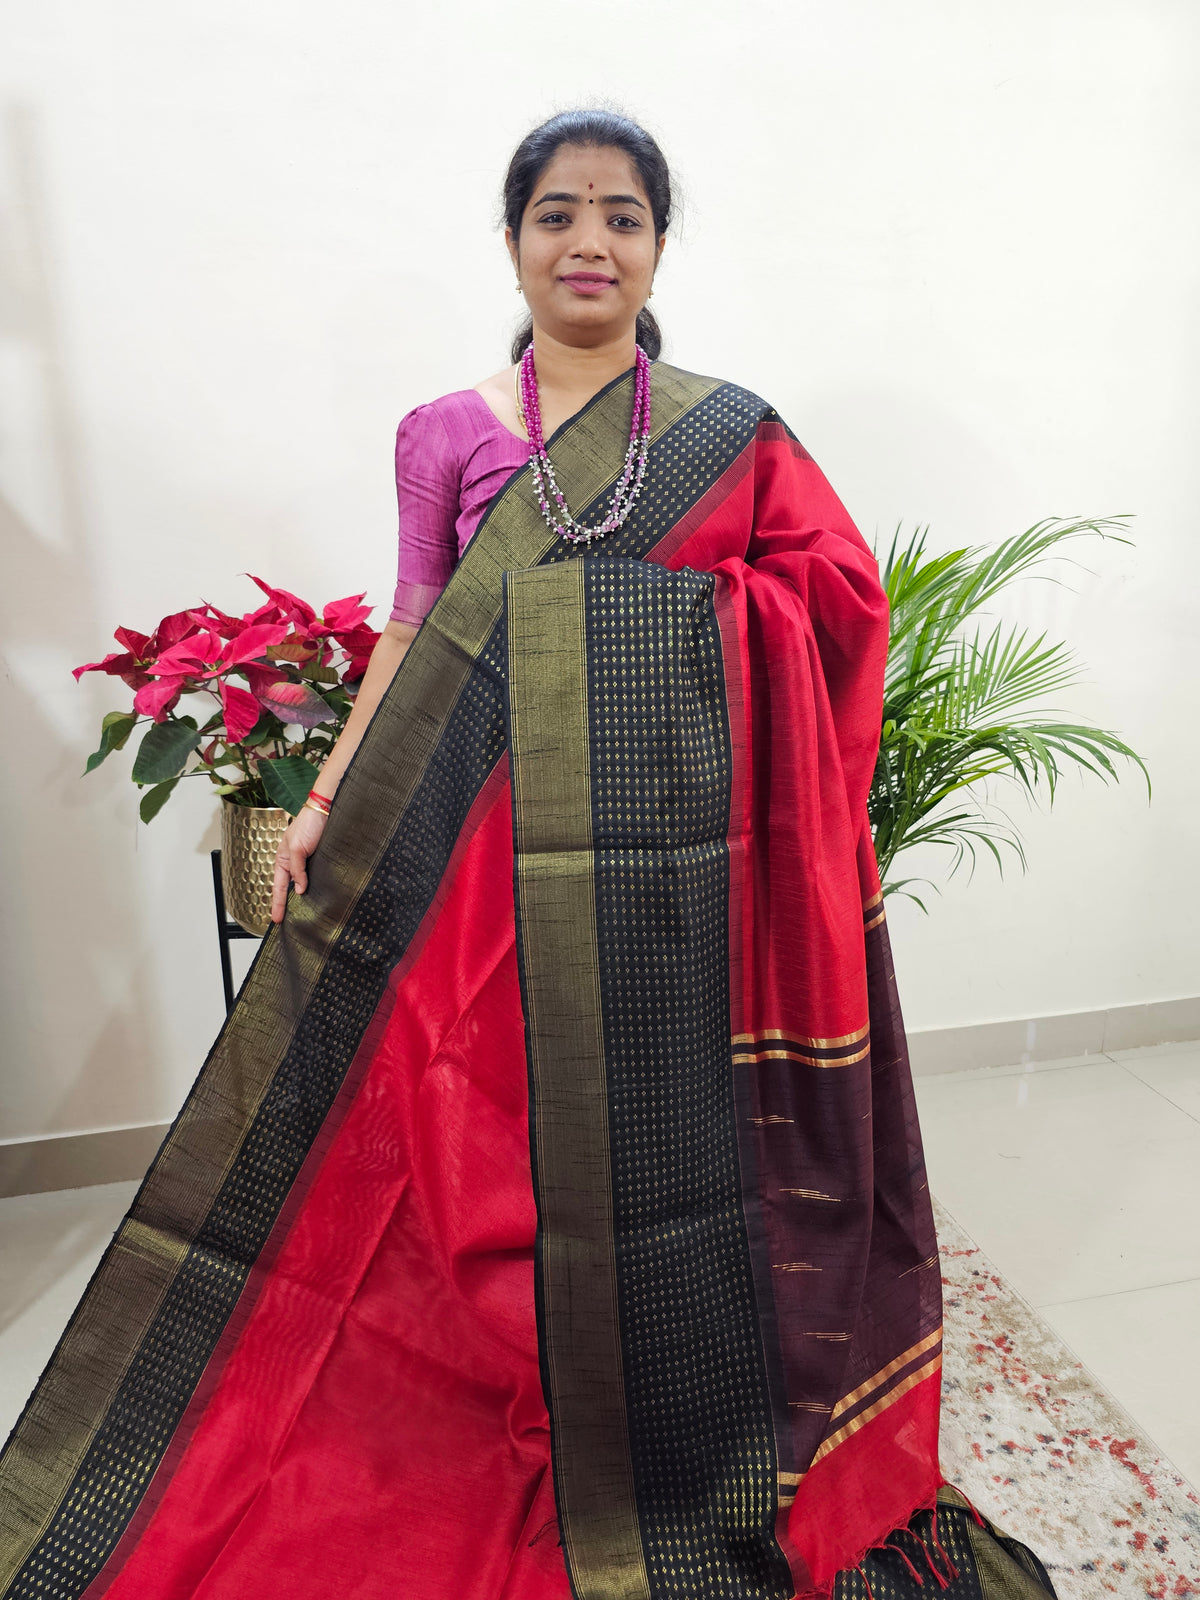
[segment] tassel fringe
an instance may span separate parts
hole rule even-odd
[[[958,1577],[958,1570],[941,1543],[938,1535],[937,1526],[938,1507],[935,1502],[931,1522],[931,1535],[934,1546],[944,1564],[949,1575],[949,1583]]]
[[[865,1571],[861,1563],[855,1570],[856,1570],[861,1578],[866,1592],[866,1600],[875,1600],[875,1596]]]

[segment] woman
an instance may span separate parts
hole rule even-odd
[[[522,1600],[905,1595],[1037,1596],[1052,1592],[1035,1558],[968,1511],[937,1470],[941,1313],[937,1250],[865,803],[878,739],[887,614],[874,560],[820,473],[773,409],[745,389],[663,364],[648,301],[670,220],[670,178],[655,141],[623,117],[589,111],[557,115],[519,146],[506,178],[507,246],[533,317],[504,372],[410,412],[397,435],[402,547],[396,603],[345,731],[280,849],[273,927],[206,1066],[17,1429],[4,1459],[5,1595],[230,1598],[251,1594]]]

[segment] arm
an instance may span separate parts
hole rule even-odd
[[[395,467],[399,520],[398,577],[392,614],[374,648],[346,726],[321,767],[315,789],[331,800],[373,715],[427,613],[448,580],[458,557],[455,519],[459,508],[460,467],[455,452],[434,404],[416,406],[401,421],[396,435]],[[325,816],[306,806],[289,825],[276,856],[270,918],[277,923],[283,919],[289,883],[294,881],[298,894],[307,890],[307,861],[317,847],[325,826]]]
[[[418,630],[418,626],[391,619],[383,630],[373,650],[347,723],[320,770],[316,787],[319,794],[332,799],[367,726]]]
[[[320,770],[314,785],[318,793],[332,799],[366,728],[416,634],[417,626],[392,619],[387,623],[374,648],[347,723]],[[307,889],[307,861],[319,843],[327,818],[311,808],[304,808],[291,822],[280,844],[275,864],[270,918],[277,923],[283,919],[289,883],[294,881],[298,894]]]

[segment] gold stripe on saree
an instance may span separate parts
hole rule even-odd
[[[609,1148],[606,1061],[602,1022],[591,820],[583,562],[574,561],[507,575],[512,786],[517,856],[519,924],[534,1123],[535,1178],[539,1202],[544,1346],[554,1407],[558,1520],[578,1592],[611,1600],[648,1600],[650,1589],[639,1529],[624,1393]]]

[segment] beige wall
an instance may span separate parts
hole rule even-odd
[[[142,828],[125,756],[81,782],[101,714],[122,701],[98,678],[75,685],[68,669],[104,653],[115,623],[144,627],[198,597],[249,607],[249,569],[321,601],[365,587],[386,615],[394,562],[393,428],[405,409],[500,367],[517,309],[495,204],[506,155],[531,120],[580,98],[611,95],[658,131],[682,178],[685,211],[655,292],[671,360],[744,383],[770,398],[813,451],[868,536],[920,520],[940,545],[998,538],[1049,514],[1137,512],[1136,549],[1096,548],[1073,589],[1030,587],[1021,614],[1074,642],[1093,671],[1070,705],[1122,730],[1152,761],[1157,797],[1068,781],[1053,815],[1028,817],[1029,875],[956,882],[925,917],[899,905],[892,920],[910,1026],[922,1028],[1099,1008],[1196,994],[1197,917],[1183,870],[1196,856],[1195,628],[1200,411],[1196,383],[1198,12],[1187,0],[1016,0],[1002,8],[933,0],[545,3],[348,4],[7,0],[0,4],[0,524],[5,556],[4,1064],[2,1137],[154,1122],[172,1115],[221,1022],[207,851],[217,842],[216,803],[199,783]]]

